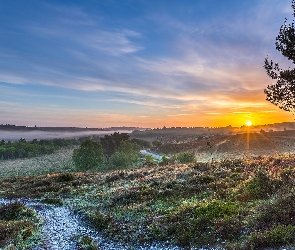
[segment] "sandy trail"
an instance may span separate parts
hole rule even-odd
[[[76,243],[75,237],[79,235],[88,236],[95,242],[100,250],[126,250],[130,249],[145,250],[179,250],[182,248],[157,243],[135,247],[129,245],[125,245],[115,242],[106,239],[102,236],[79,216],[72,213],[68,207],[64,206],[57,206],[45,204],[38,201],[17,199],[10,200],[6,199],[0,199],[0,206],[11,202],[18,201],[22,202],[29,208],[33,209],[39,215],[40,219],[44,221],[41,231],[43,244],[35,247],[31,250],[77,250],[79,249]]]

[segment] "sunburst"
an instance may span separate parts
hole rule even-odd
[[[248,120],[247,122],[246,120],[246,124],[248,127],[252,126],[252,121]]]

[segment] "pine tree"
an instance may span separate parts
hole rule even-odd
[[[295,109],[295,68],[282,69],[277,62],[275,63],[267,58],[266,57],[264,67],[268,75],[273,79],[277,80],[276,84],[268,85],[264,91],[266,95],[266,100],[276,105],[280,108],[287,111],[294,113]],[[294,19],[291,24],[287,24],[287,18],[284,22],[280,29],[279,34],[276,38],[276,50],[280,51],[284,57],[291,61],[295,65],[295,34]],[[291,6],[293,10],[293,15],[295,18],[295,0],[293,0]]]

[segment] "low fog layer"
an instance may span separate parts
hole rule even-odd
[[[123,130],[105,131],[92,131],[70,132],[59,132],[37,131],[10,131],[0,130],[0,140],[11,141],[17,141],[21,138],[23,138],[27,140],[27,141],[31,141],[34,139],[39,139],[37,140],[44,139],[66,138],[76,138],[94,135],[100,135],[102,136],[107,134],[111,134],[115,132],[126,133],[131,133],[132,131]]]

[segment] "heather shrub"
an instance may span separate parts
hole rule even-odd
[[[79,249],[84,250],[97,250],[99,249],[90,237],[88,236],[79,235],[78,237],[77,235],[77,240]]]
[[[4,205],[0,206],[0,249],[29,249],[28,245],[30,245],[30,241],[34,235],[37,229],[37,223],[38,221],[33,211],[25,207],[22,203],[18,202],[14,202]]]
[[[195,153],[193,152],[181,152],[183,153],[179,153],[176,157],[177,161],[182,164],[186,164],[194,162],[196,160],[195,157]]]
[[[59,182],[67,182],[71,181],[75,179],[75,177],[73,173],[65,172],[67,173],[62,173],[58,175],[57,180]]]
[[[295,226],[291,225],[276,225],[269,229],[252,234],[249,238],[247,243],[246,244],[246,249],[264,249],[268,247],[279,247],[283,245],[293,245],[295,242]]]
[[[252,200],[261,199],[265,199],[270,196],[273,192],[275,188],[274,185],[274,183],[265,173],[261,172],[257,172],[255,176],[246,184],[246,190],[248,194],[249,199]]]

